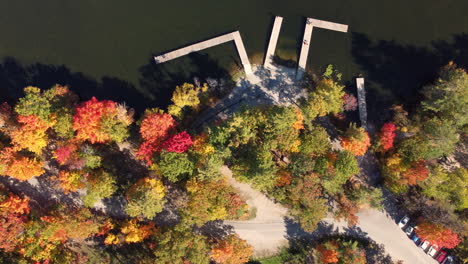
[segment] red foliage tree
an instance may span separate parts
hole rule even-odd
[[[177,124],[171,115],[164,113],[150,113],[145,115],[140,127],[140,134],[144,140],[136,154],[138,158],[145,161],[148,165],[152,165],[151,156],[152,158],[153,154],[161,149],[160,145],[168,136],[170,132],[176,128]]]
[[[354,95],[346,93],[347,94],[344,94],[342,98],[344,102],[344,110],[347,111],[354,111],[357,109],[358,105],[356,97]]]
[[[426,168],[424,159],[413,163],[411,167],[405,171],[404,171],[402,175],[402,179],[403,183],[410,185],[415,185],[419,182],[425,179],[426,179],[429,174],[429,170]]]
[[[144,141],[140,146],[140,147],[136,153],[137,158],[143,160],[150,166],[151,166],[153,162],[152,162],[151,158],[155,152],[159,150],[159,148],[157,144],[153,142],[148,141]]]
[[[457,234],[452,232],[452,230],[448,229],[436,224],[426,221],[422,221],[415,230],[416,234],[422,239],[429,241],[431,244],[436,245],[440,248],[444,247],[447,248],[455,248],[461,241]]]
[[[61,146],[56,149],[54,155],[55,158],[60,165],[64,165],[65,164],[72,159],[75,158],[73,154],[77,150],[77,146],[74,144],[66,144],[68,145]]]
[[[396,135],[395,133],[396,127],[392,122],[388,122],[383,125],[381,129],[379,134],[380,148],[382,152],[385,152],[392,148],[394,143],[394,139]]]
[[[190,135],[185,131],[182,132],[174,135],[173,135],[163,142],[162,147],[164,149],[170,152],[182,153],[186,151],[192,146],[193,142]]]
[[[76,107],[76,113],[73,118],[73,129],[77,131],[76,139],[81,140],[88,140],[92,143],[103,143],[109,140],[110,136],[106,132],[102,131],[101,122],[103,117],[106,116],[117,115],[117,106],[115,102],[107,100],[99,101],[94,97],[91,99],[82,103]]]

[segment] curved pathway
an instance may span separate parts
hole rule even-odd
[[[275,203],[262,193],[254,189],[249,184],[237,182],[232,176],[232,172],[225,166],[222,169],[222,174],[226,176],[230,184],[238,190],[240,194],[246,201],[249,206],[257,209],[256,217],[247,221],[225,221],[225,224],[232,225],[236,233],[254,247],[256,256],[261,257],[275,254],[281,247],[287,245],[288,241],[288,234],[294,234],[297,236],[311,236],[301,230],[298,225],[286,220],[287,214],[287,209],[281,205]],[[358,213],[359,221],[356,227],[348,228],[345,222],[339,222],[330,217],[325,218],[323,222],[329,225],[327,228],[317,231],[316,235],[324,235],[328,233],[336,231],[370,238],[378,244],[384,245],[386,253],[390,255],[393,260],[402,260],[406,263],[411,264],[436,264],[437,262],[426,254],[412,242],[398,226],[393,219],[384,212],[373,209],[369,209]]]

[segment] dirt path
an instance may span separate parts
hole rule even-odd
[[[237,182],[232,176],[232,171],[224,165],[221,170],[222,174],[226,176],[229,183],[238,190],[240,195],[245,199],[250,208],[254,208],[257,210],[255,218],[245,221],[225,221],[226,224],[233,226],[234,230],[238,233],[240,237],[248,241],[248,243],[254,246],[256,256],[265,256],[275,254],[278,248],[287,244],[286,233],[286,227],[284,218],[287,214],[287,209],[269,199],[262,193],[254,189],[249,184]]]

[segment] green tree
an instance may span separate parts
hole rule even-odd
[[[325,191],[331,195],[334,195],[342,190],[342,185],[345,184],[348,179],[359,172],[359,169],[357,161],[353,154],[347,151],[342,151],[337,153],[336,159],[334,163],[334,173],[327,173],[323,178],[322,185]]]
[[[442,69],[439,75],[439,79],[432,85],[426,86],[422,91],[425,98],[421,105],[423,110],[427,112],[432,113],[444,120],[452,120],[457,127],[462,127],[468,124],[468,75],[464,70],[457,68],[455,64],[450,63]]]
[[[172,182],[176,182],[187,178],[193,175],[195,167],[193,163],[190,159],[187,153],[162,152],[161,157],[159,164],[159,170],[162,175]]]
[[[82,197],[85,206],[89,207],[93,207],[96,202],[101,199],[110,197],[117,189],[116,182],[115,178],[111,175],[103,170],[100,170],[89,173],[87,177],[87,184],[86,186],[87,190],[86,195]]]
[[[430,197],[444,202],[446,206],[451,207],[453,206],[455,210],[463,210],[468,208],[468,170],[464,168],[460,168],[451,173],[448,172],[441,167],[437,166],[432,169],[429,177],[424,181],[420,185],[424,194]]]
[[[154,249],[154,253],[157,259],[157,263],[169,264],[202,263],[210,263],[210,248],[204,236],[193,233],[191,229],[182,223],[173,227],[173,228],[164,230],[161,234],[155,237],[156,241],[156,246]]]
[[[307,154],[322,155],[326,153],[330,150],[331,146],[330,140],[328,135],[326,131],[323,127],[315,126],[308,130],[304,130],[300,137],[301,143],[299,148],[301,153]]]
[[[166,201],[164,198],[165,196],[165,189],[161,181],[156,179],[144,178],[136,182],[127,192],[126,196],[128,203],[126,208],[126,212],[132,217],[142,216],[151,219],[155,217],[157,213],[161,212]]]

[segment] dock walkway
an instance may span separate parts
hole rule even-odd
[[[317,19],[307,18],[306,22],[306,26],[304,32],[303,40],[301,48],[296,78],[298,80],[302,79],[302,77],[305,71],[309,50],[312,34],[313,28],[316,27],[331,30],[342,32],[347,32],[349,26],[347,25],[320,20]]]
[[[190,54],[190,53],[199,51],[215,46],[231,41],[234,41],[237,50],[244,68],[246,75],[252,74],[251,64],[250,63],[241,37],[239,31],[235,31],[230,33],[213,38],[182,48],[154,57],[154,59],[157,64],[161,63],[183,56]]]
[[[266,54],[265,53],[264,67],[268,68],[272,66],[273,59],[278,39],[283,19],[282,17],[276,15],[272,30],[269,43]]]
[[[358,100],[359,114],[361,123],[361,127],[362,127],[367,130],[367,113],[366,102],[365,93],[364,78],[356,78],[357,92],[358,96]]]

